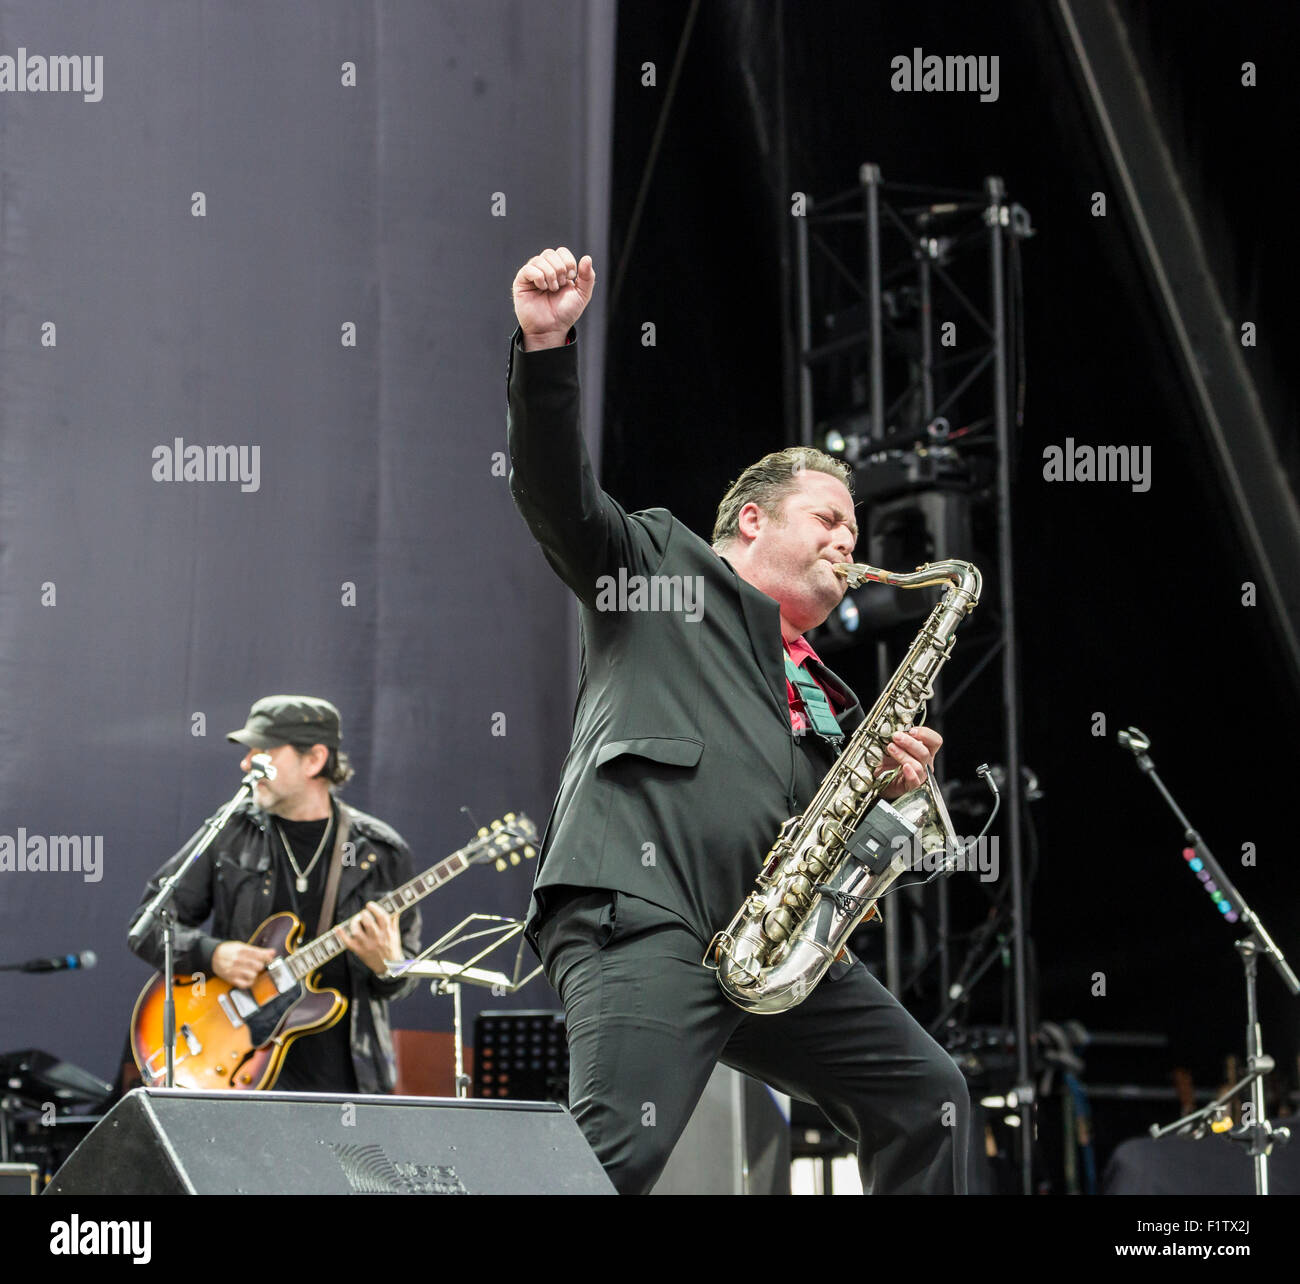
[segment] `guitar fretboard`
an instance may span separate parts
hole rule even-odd
[[[467,855],[476,844],[472,844],[450,856],[395,890],[377,899],[377,903],[387,912],[395,915],[414,904],[440,886],[468,868],[471,862]],[[296,980],[303,980],[346,949],[340,926],[336,925],[323,935],[299,949],[285,959],[291,973]]]

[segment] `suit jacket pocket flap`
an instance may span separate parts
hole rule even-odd
[[[608,742],[598,750],[596,765],[600,766],[613,759],[625,755],[641,757],[664,764],[688,767],[696,765],[702,754],[703,742],[692,739],[669,737],[650,737]]]

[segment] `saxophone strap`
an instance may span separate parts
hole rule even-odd
[[[836,719],[825,693],[807,669],[797,666],[787,652],[784,656],[786,677],[795,687],[814,730],[828,741],[838,742],[844,735]]]

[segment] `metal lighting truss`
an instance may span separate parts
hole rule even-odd
[[[929,713],[949,717],[976,678],[999,673],[1003,807],[997,830],[1009,860],[1009,906],[1002,939],[985,932],[963,966],[955,970],[949,940],[949,891],[943,878],[926,890],[937,899],[937,943],[923,967],[938,963],[943,1022],[1008,946],[1012,960],[1016,1089],[1023,1189],[1032,1190],[1033,1092],[1029,1051],[1030,1001],[1026,959],[1026,894],[1020,697],[1014,593],[1011,485],[1016,402],[1020,401],[1018,242],[1033,234],[1025,209],[1008,202],[1002,179],[988,176],[979,192],[885,183],[876,165],[863,164],[856,187],[816,203],[809,196],[795,226],[796,341],[793,349],[799,440],[839,452],[854,466],[858,497],[919,506],[925,513],[935,557],[969,557],[964,547],[941,546],[970,525],[971,511],[992,520],[996,555],[980,606],[963,631]],[[886,912],[886,983],[895,994],[904,992],[896,917]],[[893,672],[886,642],[877,642],[881,686]],[[974,301],[971,270],[986,293],[983,305]],[[924,617],[929,603],[916,601],[915,610]],[[841,625],[835,642],[848,640]]]

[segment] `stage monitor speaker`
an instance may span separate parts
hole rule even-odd
[[[1115,1148],[1105,1169],[1102,1194],[1106,1195],[1202,1196],[1249,1196],[1255,1194],[1254,1163],[1245,1144],[1219,1134],[1196,1138],[1174,1136],[1129,1139]],[[1269,1194],[1294,1196],[1300,1193],[1300,1151],[1295,1140],[1274,1147],[1269,1162]],[[1290,1121],[1278,1120],[1279,1125]]]
[[[754,1194],[790,1194],[790,1155],[789,1098],[779,1097],[767,1085],[721,1064],[717,1065],[692,1116],[651,1194],[657,1195]]]
[[[138,1194],[612,1194],[616,1193],[568,1112],[555,1103],[269,1092],[214,1093],[140,1088],[117,1103],[68,1158],[46,1187],[45,1195]]]
[[[37,1165],[26,1163],[0,1163],[0,1195],[20,1194],[25,1195],[37,1195],[40,1170]]]

